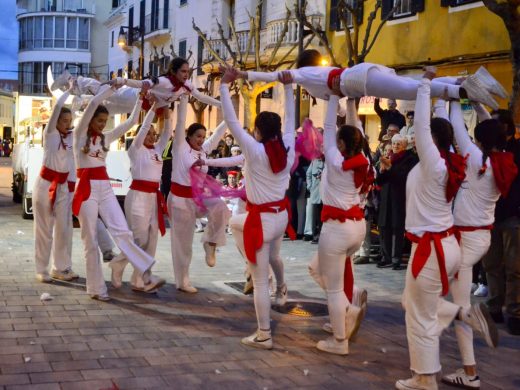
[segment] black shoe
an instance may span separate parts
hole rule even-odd
[[[353,263],[357,265],[364,264],[369,264],[370,262],[370,261],[369,257],[363,256],[361,257],[356,257],[353,261]]]
[[[313,239],[314,238],[310,235],[304,235],[303,237],[303,241],[312,241]]]
[[[505,322],[503,313],[501,312],[503,311],[496,312],[490,311],[489,313],[493,320],[496,324],[503,323]]]
[[[507,327],[510,334],[515,335],[520,335],[520,317],[513,317],[511,315],[508,319],[507,323]]]
[[[393,270],[403,270],[407,268],[407,267],[400,264],[393,264],[392,269]]]
[[[296,240],[302,240],[304,236],[303,234],[297,234],[296,236]]]
[[[377,265],[378,268],[387,268],[392,267],[393,263],[390,261],[380,261]]]
[[[319,243],[319,239],[312,239],[311,244],[318,244]]]

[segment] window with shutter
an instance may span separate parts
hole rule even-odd
[[[395,11],[391,16],[389,20],[397,19],[411,16],[424,11],[425,5],[424,0],[401,0],[398,6]],[[396,4],[397,0],[382,0],[382,7],[381,18],[384,19],[392,10]],[[446,0],[440,0],[443,1],[448,1]]]

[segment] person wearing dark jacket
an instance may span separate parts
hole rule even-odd
[[[406,121],[404,116],[397,110],[397,106],[396,101],[392,99],[388,99],[387,103],[388,109],[382,109],[380,105],[380,99],[376,97],[374,104],[374,110],[380,118],[381,122],[381,131],[378,138],[380,142],[385,134],[386,136],[387,129],[390,124],[397,125],[398,129],[402,128],[406,125]]]
[[[382,156],[380,160],[380,173],[377,178],[377,183],[381,186],[380,195],[380,206],[378,220],[383,257],[378,265],[379,268],[391,267],[395,270],[400,270],[405,268],[401,264],[404,242],[406,207],[406,182],[408,174],[414,166],[418,163],[418,159],[415,153],[406,149],[407,143],[406,137],[399,134],[395,134],[392,139],[392,152],[389,157]]]
[[[487,275],[488,285],[488,299],[487,304],[491,315],[496,322],[504,322],[502,307],[506,306],[506,313],[508,317],[507,326],[510,333],[516,335],[520,335],[520,174],[513,180],[508,197],[502,197],[498,200],[495,210],[495,219],[494,228],[491,233],[491,243],[488,253],[483,257],[482,262]],[[513,154],[516,166],[520,168],[520,140],[515,138],[515,127],[511,112],[506,110],[500,110],[492,115],[494,119],[498,119],[506,128],[507,140],[505,151]]]

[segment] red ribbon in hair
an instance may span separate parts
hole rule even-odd
[[[447,202],[451,202],[453,200],[466,176],[465,172],[467,156],[463,157],[455,153],[442,151],[440,151],[441,156],[445,161],[448,173],[448,177],[446,189],[446,198]],[[447,158],[449,154],[449,159]]]
[[[268,158],[270,166],[272,171],[276,174],[282,171],[286,168],[287,164],[287,151],[284,147],[282,143],[277,137],[264,143],[264,148]]]
[[[508,195],[511,185],[518,173],[518,168],[514,161],[514,155],[509,152],[493,152],[489,155],[493,172],[493,173],[497,187],[504,198]]]
[[[365,182],[367,178],[368,174],[368,170],[369,162],[366,158],[362,153],[358,153],[358,154],[350,158],[344,160],[342,164],[342,169],[345,171],[352,170],[354,174],[354,183],[357,188],[362,186]]]

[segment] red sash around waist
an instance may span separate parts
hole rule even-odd
[[[55,202],[57,194],[58,185],[62,184],[66,182],[68,176],[68,172],[58,172],[46,167],[47,166],[42,166],[40,173],[40,177],[47,181],[52,182],[48,190],[48,194],[51,205],[51,209],[53,209]]]
[[[90,168],[83,168],[77,169],[77,177],[80,181],[77,187],[73,198],[72,209],[74,215],[78,216],[81,206],[84,201],[88,200],[90,196],[91,190],[90,180],[109,180],[105,165],[100,167]]]
[[[171,193],[177,196],[185,198],[193,198],[193,194],[191,186],[187,186],[179,184],[175,182],[171,182],[171,186],[170,189]]]
[[[330,90],[333,90],[333,84],[334,78],[339,77],[341,74],[345,69],[346,68],[335,68],[329,72],[327,81],[327,85]],[[341,96],[344,96],[342,93]]]
[[[347,210],[342,209],[327,205],[323,205],[321,216],[321,221],[325,222],[329,220],[337,220],[343,223],[348,219],[351,220],[359,221],[364,219],[364,210],[357,205]],[[354,278],[351,260],[351,257],[346,257],[344,276],[344,291],[351,304],[352,302],[354,283]]]
[[[460,238],[457,229],[452,227],[445,231],[439,232],[425,232],[421,238],[409,232],[406,232],[406,236],[410,241],[418,244],[412,261],[412,274],[416,279],[425,265],[431,253],[431,247],[430,242],[433,241],[439,267],[442,286],[442,296],[445,296],[449,290],[449,283],[445,261],[445,256],[441,240],[452,235],[456,235],[457,241]]]
[[[74,192],[75,190],[75,186],[76,182],[72,181],[68,181],[67,183],[68,185],[68,189],[70,193]]]
[[[459,232],[471,232],[479,230],[492,230],[494,226],[491,223],[491,225],[475,227],[473,226],[454,226],[455,229]]]
[[[248,213],[245,221],[243,234],[244,240],[245,253],[248,260],[252,263],[256,263],[256,252],[263,246],[263,232],[261,218],[261,213],[279,213],[287,210],[288,216],[288,223],[286,229],[287,233],[292,241],[297,237],[290,222],[291,220],[291,208],[288,198],[284,198],[283,200],[261,204],[254,204],[247,201],[246,209]]]
[[[159,182],[148,181],[142,180],[136,180],[134,179],[130,185],[130,189],[137,191],[148,193],[156,193],[158,226],[162,236],[166,235],[165,234],[165,230],[164,215],[168,216],[168,212],[166,203],[163,195],[160,191],[159,186]]]

